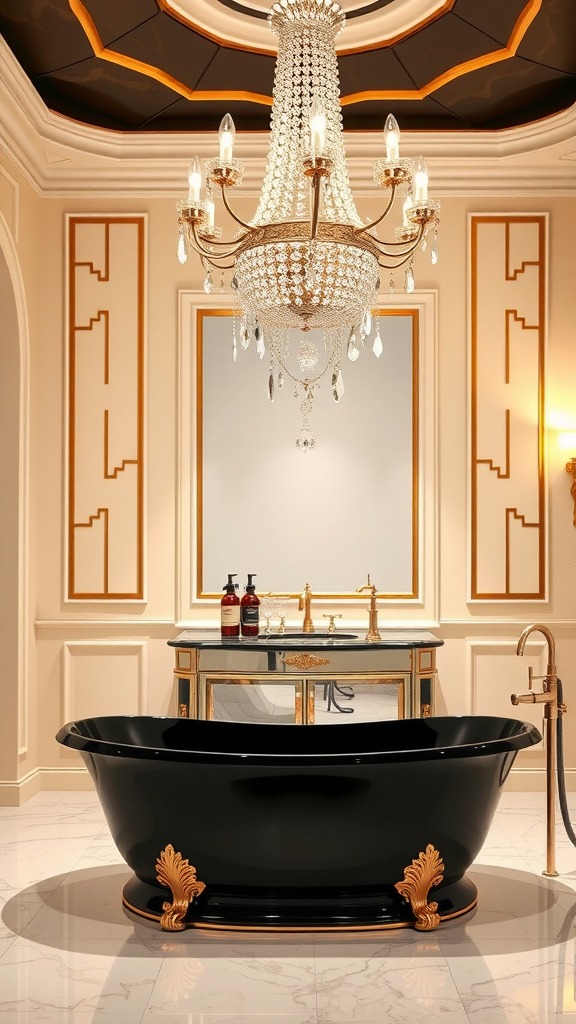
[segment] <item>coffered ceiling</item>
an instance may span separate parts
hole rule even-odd
[[[266,25],[266,0],[0,0],[0,31],[49,109],[82,123],[123,132],[203,132],[216,130],[224,112],[230,111],[239,130],[268,131],[274,71],[276,40]],[[576,101],[576,0],[344,0],[348,23],[338,42],[344,126],[349,130],[381,129],[386,114],[392,110],[403,128],[438,130],[499,129],[525,124],[564,110]]]

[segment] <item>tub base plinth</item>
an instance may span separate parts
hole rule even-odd
[[[190,906],[184,922],[186,927],[240,931],[269,931],[280,932],[381,930],[416,926],[416,921],[410,905],[401,897],[392,883],[377,892],[364,889],[345,891],[333,889],[312,889],[306,896],[295,890],[286,889],[270,892],[260,889],[217,890],[209,884],[198,902]],[[160,923],[164,904],[170,895],[168,890],[133,876],[124,887],[123,904],[127,910]],[[461,879],[435,889],[434,894],[440,923],[460,916],[472,910],[477,903],[477,889],[465,874]]]

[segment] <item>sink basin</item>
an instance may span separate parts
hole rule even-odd
[[[260,635],[258,639],[264,641],[269,640],[287,642],[294,640],[329,640],[333,641],[344,640],[353,640],[358,639],[358,635],[354,634],[336,632],[336,633],[319,632],[311,633],[291,633],[282,634]]]

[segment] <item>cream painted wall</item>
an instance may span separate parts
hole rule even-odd
[[[175,254],[177,236],[173,199],[140,197],[76,198],[38,196],[5,157],[2,162],[19,185],[20,239],[17,248],[27,293],[31,343],[31,492],[30,581],[35,623],[35,654],[30,663],[30,734],[32,738],[29,753],[4,779],[21,780],[36,766],[44,770],[27,786],[5,786],[5,799],[14,801],[31,792],[33,785],[66,787],[87,784],[78,759],[53,741],[67,707],[90,708],[90,688],[97,685],[99,657],[109,686],[125,687],[134,702],[144,692],[143,708],[163,715],[174,709],[171,674],[172,658],[165,640],[175,635],[176,410],[177,295],[180,288],[200,288],[203,274],[196,259],[181,268]],[[576,689],[576,541],[567,473],[551,433],[549,454],[550,602],[542,604],[467,604],[467,421],[468,417],[467,220],[470,211],[548,211],[550,215],[550,287],[547,386],[549,408],[567,412],[575,408],[576,350],[573,339],[573,241],[576,231],[576,197],[466,197],[443,198],[439,264],[433,268],[424,256],[416,265],[416,287],[438,290],[439,528],[439,622],[431,628],[447,642],[439,654],[440,682],[439,707],[450,713],[509,711],[508,694],[524,685],[526,664],[515,660],[515,641],[529,621],[549,621],[558,639],[559,669],[564,678],[569,706]],[[65,603],[63,599],[64,397],[64,223],[65,213],[148,213],[147,462],[147,530],[148,600],[146,604]],[[542,755],[536,752],[520,761],[515,784],[530,789],[543,785]],[[576,779],[576,715],[568,716],[566,748]],[[147,684],[141,692],[135,650],[126,641],[137,642],[145,652]],[[239,214],[249,215],[255,200],[239,200]],[[363,216],[374,209],[374,201],[363,199],[358,204]],[[0,189],[0,209],[6,212],[10,198]],[[542,645],[534,645],[534,664],[542,663]],[[90,642],[89,655],[76,645]],[[381,621],[399,614],[382,611]]]

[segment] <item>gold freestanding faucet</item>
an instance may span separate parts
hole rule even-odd
[[[304,611],[303,630],[304,633],[314,633],[315,631],[314,625],[311,616],[311,606],[312,594],[310,586],[307,582],[304,589],[304,590],[299,599],[299,610]]]
[[[529,666],[529,692],[525,694],[511,694],[511,703],[516,706],[521,703],[544,703],[544,717],[546,724],[547,823],[546,870],[542,873],[550,878],[558,875],[555,863],[555,782],[557,726],[558,715],[566,711],[566,705],[558,703],[557,679],[555,651],[555,642],[552,634],[548,628],[541,624],[534,624],[527,627],[520,636],[517,647],[517,655],[523,655],[527,638],[534,631],[540,631],[546,639],[548,646],[548,660],[546,674],[542,676],[534,676]],[[536,692],[532,690],[533,679],[543,679],[542,692]]]
[[[378,630],[378,620],[377,597],[376,599],[377,589],[371,582],[369,573],[367,579],[367,584],[357,589],[357,593],[361,593],[367,590],[370,594],[369,621],[369,628],[365,640],[369,642],[381,642],[381,636]]]

